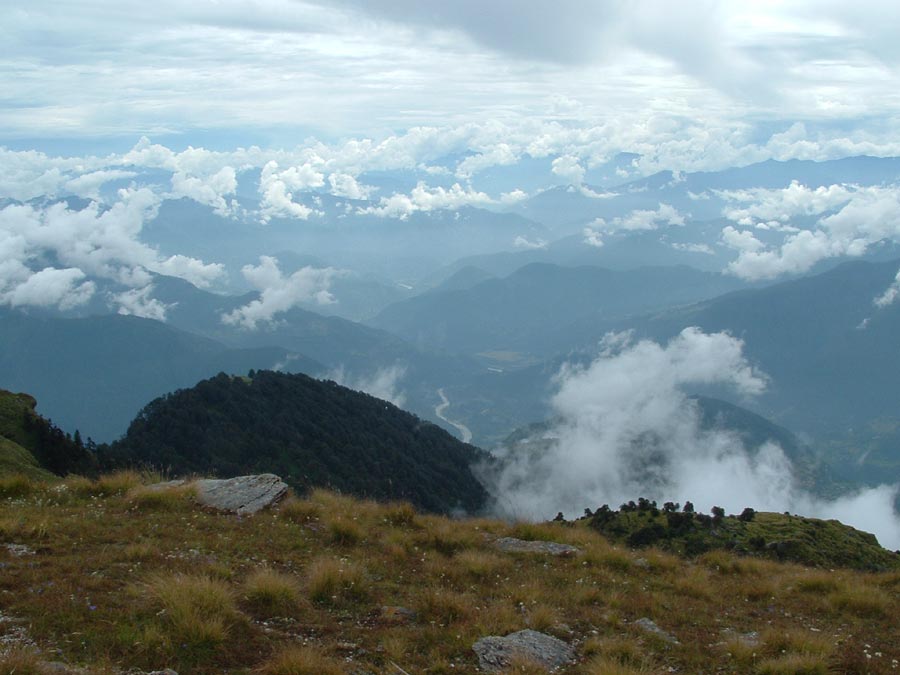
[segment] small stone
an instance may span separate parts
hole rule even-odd
[[[6,549],[10,552],[11,555],[18,557],[29,555],[34,555],[35,551],[27,546],[23,544],[17,544],[11,543],[5,545]]]
[[[674,644],[679,644],[678,640],[673,636],[662,629],[650,619],[646,617],[644,617],[635,621],[634,624],[647,632],[655,635],[667,642]]]
[[[416,620],[418,615],[415,611],[401,606],[382,606],[379,615],[381,620],[390,624],[399,624],[408,623]]]
[[[523,540],[510,537],[503,537],[494,542],[495,547],[502,551],[507,552],[539,553],[557,556],[569,556],[578,553],[579,549],[573,546],[556,542]]]
[[[480,639],[474,643],[473,649],[478,657],[480,669],[489,672],[499,672],[510,665],[513,658],[518,657],[529,659],[551,671],[575,660],[575,651],[571,646],[555,637],[532,630],[527,629],[504,636],[488,636]]]

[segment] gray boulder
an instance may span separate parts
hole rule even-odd
[[[288,487],[279,477],[273,474],[260,474],[224,479],[200,479],[195,482],[198,500],[205,506],[219,510],[244,515],[252,514],[275,503],[286,494]]]
[[[527,629],[504,636],[490,636],[482,638],[474,643],[473,649],[478,657],[479,668],[487,672],[498,672],[509,666],[515,657],[526,658],[541,665],[550,671],[574,661],[575,653],[573,648],[561,640],[549,635],[532,630]]]
[[[679,644],[678,640],[673,636],[662,629],[653,621],[646,616],[635,621],[634,624],[646,632],[654,635],[667,642],[674,644]]]
[[[579,549],[573,546],[556,542],[523,540],[510,537],[503,537],[494,542],[495,547],[501,551],[519,553],[517,552],[547,554],[557,556],[566,556],[573,555],[579,552]]]

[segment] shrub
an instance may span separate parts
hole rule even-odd
[[[0,477],[0,498],[19,498],[27,496],[31,494],[38,489],[38,485],[29,477],[22,474],[15,474],[7,476]]]

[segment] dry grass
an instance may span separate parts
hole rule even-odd
[[[357,603],[366,599],[368,592],[364,570],[359,564],[343,559],[337,559],[329,557],[322,557],[311,562],[307,570],[307,593],[312,601],[323,604]]]
[[[900,658],[894,638],[900,607],[900,574],[814,571],[798,566],[743,559],[718,551],[691,563],[658,551],[617,548],[581,524],[511,524],[484,519],[452,520],[417,513],[406,504],[377,505],[318,490],[246,519],[197,508],[188,494],[176,491],[161,498],[143,486],[150,479],[136,474],[119,474],[94,482],[72,477],[52,485],[32,483],[21,496],[0,499],[0,614],[21,619],[33,639],[58,660],[93,667],[89,674],[170,667],[183,675],[368,672],[398,675],[394,662],[409,673],[477,673],[477,660],[470,646],[479,638],[533,627],[577,645],[580,662],[559,671],[571,675],[631,675],[639,673],[824,672],[890,672],[891,658]],[[504,535],[575,544],[582,552],[568,557],[502,553],[491,542]],[[635,619],[650,617],[682,643],[673,646],[632,628]],[[733,637],[758,630],[760,643],[754,647]],[[25,545],[34,553],[17,558],[5,543]],[[28,672],[28,653],[3,657],[23,661],[16,673]],[[534,673],[534,665],[520,662],[507,672]],[[393,616],[382,611],[385,606],[412,610]]]
[[[296,645],[292,645],[284,648],[257,668],[255,672],[261,675],[346,675],[341,661],[325,655],[321,650],[313,647]]]
[[[297,609],[301,596],[301,588],[294,576],[266,567],[261,567],[251,572],[243,584],[243,596],[252,613],[257,616],[268,617],[289,615]]]

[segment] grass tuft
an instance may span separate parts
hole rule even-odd
[[[243,595],[253,614],[263,617],[282,616],[290,615],[297,608],[301,593],[299,584],[293,576],[267,567],[263,567],[255,570],[248,576],[243,585]]]
[[[310,600],[320,604],[329,604],[358,603],[364,601],[368,595],[368,589],[364,572],[361,566],[355,563],[345,560],[324,557],[313,561],[307,571],[307,590]]]
[[[788,654],[782,656],[763,660],[758,663],[755,672],[759,675],[829,675],[828,663],[819,657],[805,654]]]
[[[270,658],[254,671],[260,675],[344,675],[345,672],[340,661],[326,655],[319,649],[310,646],[292,645],[285,648]]]

